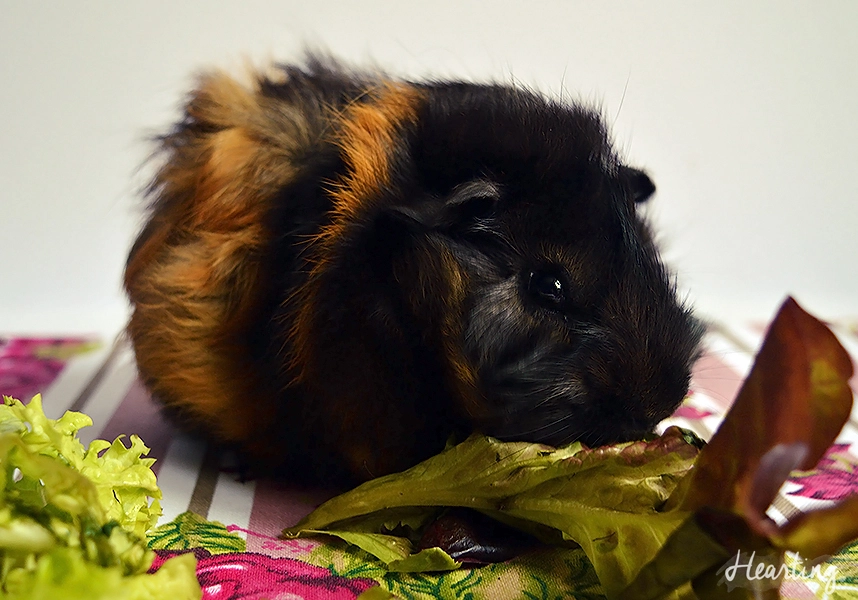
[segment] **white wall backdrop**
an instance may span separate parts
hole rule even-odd
[[[305,45],[323,47],[353,62],[378,64],[396,74],[518,81],[554,95],[582,99],[602,107],[619,147],[631,161],[649,169],[659,188],[652,211],[682,287],[705,314],[715,318],[768,318],[788,292],[821,317],[858,313],[858,2],[722,1],[511,1],[437,0],[430,2],[317,0],[64,2],[0,0],[0,331],[110,331],[120,329],[128,309],[119,285],[125,255],[139,223],[137,190],[144,180],[139,168],[150,149],[146,138],[171,123],[193,72],[208,66],[240,67],[245,62],[296,59]]]

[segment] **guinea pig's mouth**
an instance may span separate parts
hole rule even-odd
[[[474,425],[478,431],[503,441],[519,441],[561,446],[579,439],[584,432],[581,419],[586,397],[580,382],[570,379],[548,383],[535,378],[531,380],[520,376],[517,381],[512,378],[503,380],[503,385],[492,386],[494,391],[486,405],[487,413]]]
[[[579,439],[579,435],[574,429],[574,424],[567,419],[557,419],[546,423],[541,423],[534,420],[524,421],[519,420],[516,424],[505,423],[497,425],[488,425],[480,429],[486,434],[505,442],[524,442],[545,444],[556,447],[565,445]]]
[[[591,448],[646,439],[654,434],[655,427],[662,418],[641,419],[628,415],[597,415],[576,404],[573,409],[542,405],[544,410],[534,409],[523,409],[515,411],[506,411],[502,414],[485,420],[478,427],[479,431],[503,441],[517,441],[546,444],[557,447],[574,442],[580,442]]]
[[[485,412],[472,423],[477,431],[504,441],[519,441],[545,444],[557,447],[578,441],[592,448],[606,445],[643,440],[653,435],[656,424],[671,415],[685,394],[670,392],[673,402],[667,397],[668,391],[659,391],[659,403],[649,400],[630,386],[630,390],[622,394],[593,385],[586,375],[573,366],[579,361],[575,355],[556,357],[548,352],[528,354],[522,359],[481,371],[480,378]]]
[[[604,430],[591,431],[581,435],[577,440],[591,448],[628,442],[632,442],[646,439],[654,434],[655,424],[642,426],[636,423],[632,423],[627,426],[618,428],[614,427],[608,428]]]
[[[493,427],[489,426],[483,429],[485,433],[500,440],[509,442],[518,441],[544,444],[557,447],[566,445],[577,441],[591,448],[628,442],[643,440],[653,435],[655,426],[642,426],[635,424],[618,428],[616,425],[601,427],[594,426],[583,429],[580,425],[575,423],[573,417],[556,419],[548,423],[544,423],[527,428],[509,426]]]

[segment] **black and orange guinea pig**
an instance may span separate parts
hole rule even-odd
[[[377,74],[356,73],[331,60],[310,57],[303,63],[254,74],[247,86],[220,72],[202,76],[184,106],[184,118],[159,141],[161,163],[149,190],[150,216],[130,253],[124,281],[134,310],[128,329],[143,381],[171,413],[216,441],[237,449],[250,463],[312,479],[358,481],[407,468],[443,449],[447,441],[475,431],[498,438],[559,445],[578,439],[591,446],[642,437],[677,407],[686,393],[702,327],[680,300],[659,255],[649,228],[636,209],[655,189],[647,174],[620,162],[598,113],[576,104],[564,104],[516,87],[455,82],[411,82]]]

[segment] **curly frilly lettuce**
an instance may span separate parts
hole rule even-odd
[[[136,435],[127,448],[119,438],[112,443],[96,439],[86,449],[76,436],[79,429],[92,423],[88,416],[70,411],[57,420],[49,419],[42,412],[41,399],[38,395],[27,405],[6,396],[0,408],[0,595],[11,598],[164,598],[200,598],[200,590],[194,574],[193,556],[162,567],[156,574],[146,574],[154,555],[147,547],[145,536],[160,514],[160,493],[151,466],[155,459],[143,458],[149,450]]]

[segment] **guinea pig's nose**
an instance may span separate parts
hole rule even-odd
[[[621,420],[621,431],[625,441],[634,441],[641,440],[654,433],[655,427],[658,423],[670,414],[662,414],[657,411],[648,410],[643,416],[630,418],[625,420]]]
[[[622,415],[609,419],[605,419],[606,426],[598,437],[599,445],[604,445],[638,441],[645,439],[653,434],[657,420],[643,419],[631,417],[627,415]]]
[[[653,434],[653,428],[635,428],[624,430],[619,437],[616,443],[639,441],[644,439]]]

